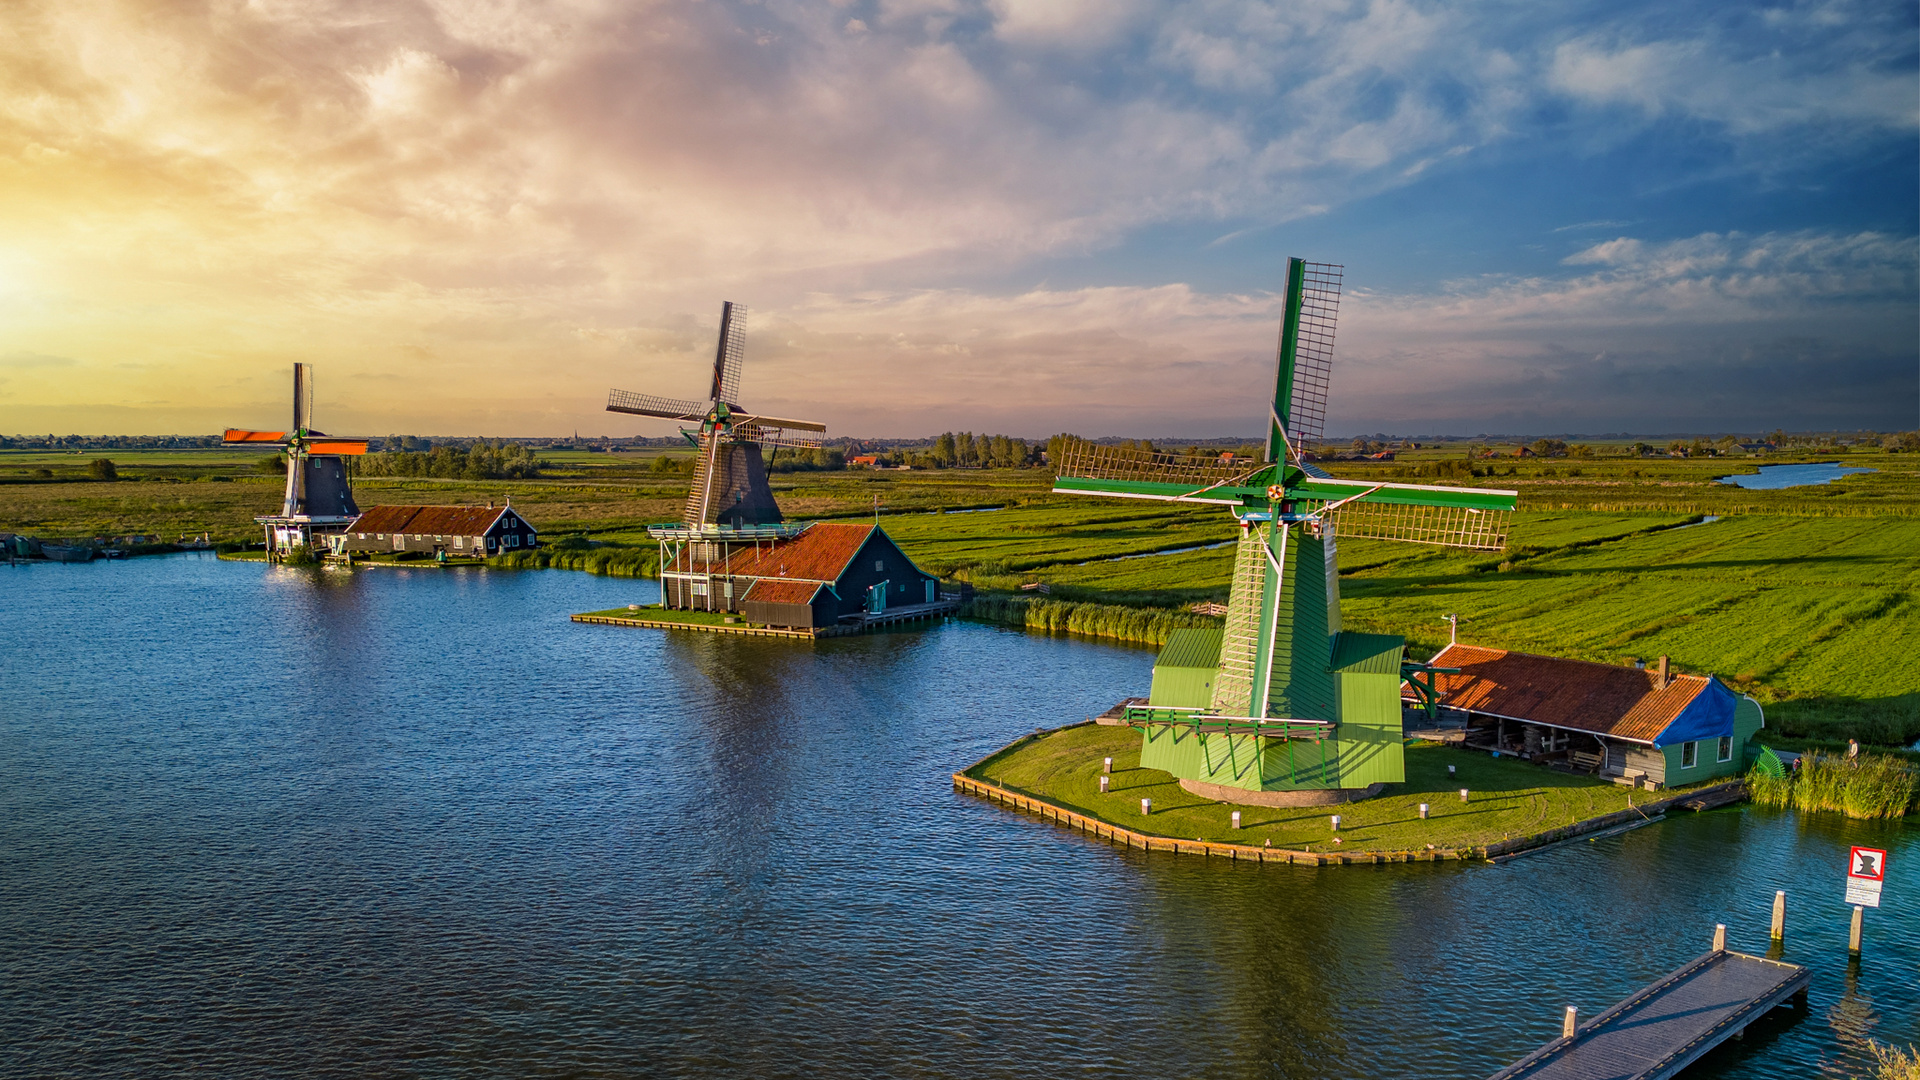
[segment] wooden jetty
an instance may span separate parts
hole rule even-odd
[[[1492,1076],[1491,1080],[1659,1080],[1674,1075],[1726,1039],[1736,1037],[1763,1014],[1797,996],[1803,1001],[1811,975],[1807,967],[1716,948]]]

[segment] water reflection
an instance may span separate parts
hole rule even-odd
[[[1492,867],[1439,864],[1313,871],[1128,851],[952,792],[946,774],[1029,730],[1094,713],[1146,678],[1152,653],[965,623],[812,643],[572,625],[565,614],[652,600],[651,583],[568,574],[385,569],[338,576],[183,558],[2,573],[0,634],[8,690],[0,717],[0,1074],[153,1074],[193,1067],[236,1075],[768,1075],[1253,1075],[1290,1077],[1484,1075],[1553,1036],[1564,1004],[1601,1009],[1704,950],[1716,921],[1746,950],[1763,950],[1774,889],[1789,889],[1788,959],[1816,967],[1811,1007],[1704,1063],[1699,1077],[1797,1077],[1811,1060],[1861,1072],[1864,1037],[1918,1040],[1920,931],[1893,907],[1870,915],[1867,963],[1847,972],[1840,869],[1848,843],[1894,847],[1888,896],[1920,893],[1920,852],[1900,827],[1740,810],[1702,814]]]

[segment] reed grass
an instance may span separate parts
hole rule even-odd
[[[1903,1049],[1896,1044],[1883,1044],[1870,1039],[1869,1045],[1875,1060],[1875,1072],[1872,1080],[1920,1080],[1920,1046],[1910,1045]]]
[[[654,576],[658,569],[657,547],[626,547],[610,545],[585,549],[546,547],[508,552],[487,558],[486,566],[504,569],[556,569],[577,570],[605,576],[646,577]]]
[[[1797,773],[1777,778],[1756,767],[1745,778],[1751,798],[1759,805],[1808,811],[1840,813],[1858,819],[1899,818],[1913,812],[1920,789],[1920,774],[1904,760],[1890,755],[1866,754],[1856,759],[1808,754],[1803,756]]]
[[[1161,646],[1174,630],[1188,628],[1218,628],[1224,623],[1221,619],[1189,612],[1022,597],[976,596],[962,612],[963,617],[1043,631],[1062,631]]]

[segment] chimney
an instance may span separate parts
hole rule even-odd
[[[1658,658],[1655,685],[1656,690],[1663,690],[1668,686],[1669,680],[1668,656],[1663,655]]]

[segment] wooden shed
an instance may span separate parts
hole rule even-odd
[[[355,555],[407,552],[476,558],[538,546],[537,530],[509,506],[489,506],[414,506],[384,505],[368,508],[347,528],[338,544],[341,551]]]
[[[661,603],[668,608],[737,612],[750,621],[785,627],[830,627],[846,616],[939,602],[938,579],[920,570],[878,525],[869,524],[813,523],[797,535],[756,544],[686,543],[670,554],[661,569]]]
[[[1559,760],[1633,785],[1654,788],[1687,784],[1739,774],[1744,768],[1747,744],[1764,725],[1764,713],[1754,698],[1737,694],[1712,675],[1671,673],[1664,656],[1654,668],[1624,667],[1453,643],[1431,659],[1432,667],[1458,669],[1458,673],[1434,675],[1442,711],[1466,727],[1466,744],[1540,761]]]

